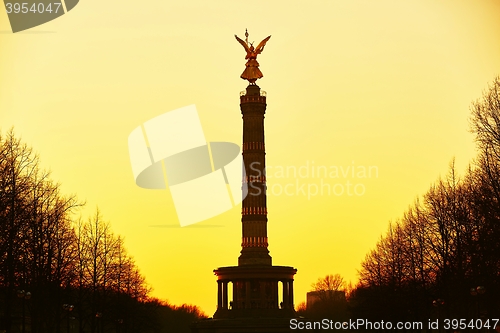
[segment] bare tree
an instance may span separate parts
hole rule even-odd
[[[6,330],[10,333],[14,294],[16,288],[20,283],[20,278],[17,272],[22,271],[20,260],[22,256],[21,251],[21,247],[24,224],[23,222],[26,218],[24,206],[31,186],[30,181],[30,176],[37,171],[38,159],[27,146],[22,144],[14,135],[12,129],[4,138],[0,138],[0,231],[0,280],[5,289],[4,302],[4,310],[6,322]]]
[[[486,149],[495,156],[497,160],[500,160],[500,76],[497,76],[489,87],[489,89],[483,93],[483,97],[472,104],[471,111],[471,131],[476,134],[476,140],[480,149],[484,150]]]
[[[151,289],[132,258],[126,251],[123,238],[113,234],[109,223],[103,220],[98,210],[91,219],[74,221],[74,211],[81,205],[74,196],[61,195],[59,185],[51,180],[49,172],[40,170],[38,157],[10,131],[6,136],[0,135],[0,331],[14,333],[13,319],[29,308],[30,333],[58,333],[62,331],[61,319],[69,318],[69,313],[63,313],[63,304],[74,304],[79,333],[90,332],[120,331],[123,323],[123,331],[150,332],[159,330],[148,322],[157,321],[156,312],[147,311],[155,308],[149,297]],[[178,308],[170,307],[180,317],[193,318],[203,316],[197,307],[186,306]],[[27,305],[17,297],[22,290],[29,291],[32,296]]]
[[[7,333],[11,330],[10,320],[14,310],[20,306],[13,295],[19,290],[29,290],[33,297],[31,301],[31,319],[34,332],[43,326],[50,330],[57,326],[57,315],[53,313],[61,296],[61,286],[69,287],[72,283],[73,275],[72,259],[74,238],[70,216],[74,208],[78,205],[74,197],[63,197],[59,192],[59,186],[50,181],[48,172],[40,170],[38,157],[24,144],[17,138],[12,130],[4,137],[0,137],[0,286],[5,291],[4,302],[0,302],[5,308],[0,310],[5,314]]]
[[[488,294],[484,298],[485,307],[492,313],[500,314],[500,305],[497,300],[500,295],[500,276],[498,272],[500,265],[500,246],[498,240],[500,236],[500,77],[497,77],[480,99],[472,104],[471,131],[475,133],[479,151],[475,164],[468,169],[464,177],[459,177],[452,162],[447,176],[436,181],[424,196],[421,204],[419,200],[406,212],[401,220],[389,226],[388,230],[364,260],[360,272],[360,285],[355,292],[359,303],[367,304],[373,299],[380,299],[393,315],[397,313],[400,320],[409,318],[408,314],[418,313],[417,317],[421,319],[430,314],[428,307],[429,299],[445,298],[447,315],[463,318],[471,313],[469,287],[480,285],[488,287]],[[374,314],[379,303],[370,308]],[[412,298],[412,305],[404,301]]]
[[[484,170],[483,180],[489,184],[497,202],[500,202],[500,75],[494,79],[488,90],[484,92],[482,98],[474,102],[471,107],[471,130],[476,136],[476,141],[480,150],[478,161],[479,165]]]
[[[315,318],[328,318],[342,321],[347,319],[347,302],[344,289],[346,284],[342,276],[338,274],[331,274],[326,276],[323,278],[319,278],[316,282],[311,285],[312,289],[312,293],[308,294],[308,298],[312,295],[315,300],[311,302],[308,300],[306,315]]]
[[[327,301],[329,302],[338,299],[340,294],[345,296],[343,288],[345,287],[345,282],[343,278],[339,273],[334,275],[330,274],[325,276],[324,278],[319,278],[316,282],[311,285],[313,293],[315,292],[321,301]]]

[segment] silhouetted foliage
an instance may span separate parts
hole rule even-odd
[[[432,185],[421,201],[417,200],[399,220],[390,224],[386,234],[366,257],[360,271],[360,283],[351,298],[356,316],[377,319],[410,320],[425,320],[429,318],[476,318],[480,317],[496,318],[500,313],[500,244],[500,154],[500,79],[496,78],[481,100],[473,103],[472,108],[471,128],[476,135],[479,151],[477,159],[462,178],[458,178],[453,161],[446,179],[440,179]]]
[[[5,136],[0,136],[0,331],[4,330],[8,333],[21,332],[24,324],[26,332],[41,333],[68,332],[77,333],[188,332],[190,323],[204,316],[197,307],[185,305],[174,307],[149,297],[150,290],[134,261],[125,250],[123,238],[112,233],[109,223],[104,221],[99,212],[85,222],[73,220],[76,210],[80,205],[74,196],[65,196],[60,193],[59,185],[51,181],[48,172],[40,170],[38,157],[16,137],[12,130]]]

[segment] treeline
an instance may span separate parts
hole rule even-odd
[[[353,293],[350,302],[354,317],[398,321],[427,320],[431,318],[486,319],[500,317],[500,78],[496,78],[482,98],[472,104],[471,129],[476,136],[479,155],[463,177],[458,177],[453,162],[447,176],[434,183],[423,197],[415,202],[400,219],[390,224],[387,232],[365,259],[360,270],[360,284]]]
[[[34,332],[38,333],[53,332],[97,333],[112,332],[178,332],[187,331],[189,323],[203,315],[196,307],[186,306],[176,308],[149,297],[150,290],[134,261],[125,248],[123,238],[112,233],[109,223],[105,222],[97,211],[89,220],[76,219],[76,214],[80,204],[75,197],[61,194],[59,185],[51,181],[49,173],[40,169],[38,157],[10,131],[7,135],[0,137],[0,332]]]

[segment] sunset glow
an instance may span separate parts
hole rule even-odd
[[[131,132],[147,121],[169,111],[195,103],[207,142],[242,143],[242,123],[238,95],[248,84],[239,77],[245,67],[245,53],[233,37],[248,28],[250,43],[272,36],[258,60],[264,77],[256,83],[268,94],[265,123],[268,190],[267,194],[269,251],[274,265],[295,266],[295,304],[301,303],[318,277],[338,273],[355,285],[360,263],[386,230],[389,222],[400,218],[407,207],[439,177],[445,175],[453,157],[461,173],[476,155],[474,137],[469,131],[470,106],[500,72],[500,0],[465,1],[397,0],[318,0],[307,2],[189,1],[110,2],[83,0],[69,13],[36,28],[12,34],[6,14],[0,12],[0,128],[3,134],[11,128],[40,155],[42,166],[50,171],[65,193],[74,194],[87,203],[80,213],[85,217],[92,215],[97,206],[116,234],[123,236],[128,250],[153,289],[152,295],[175,304],[197,304],[210,316],[215,312],[217,287],[213,269],[236,264],[241,248],[241,204],[211,219],[181,228],[169,189],[147,190],[136,186],[129,155],[128,138]]]

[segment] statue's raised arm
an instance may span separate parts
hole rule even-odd
[[[256,49],[254,48],[253,43],[248,43],[248,33],[246,30],[245,37],[246,37],[245,41],[241,40],[236,34],[235,37],[240,44],[244,47],[247,54],[246,55],[245,59],[247,59],[246,68],[240,77],[243,79],[248,80],[251,84],[255,84],[255,81],[263,77],[262,73],[259,69],[259,64],[256,59],[257,59],[257,55],[263,51],[264,47],[271,36],[269,36],[260,42]]]

